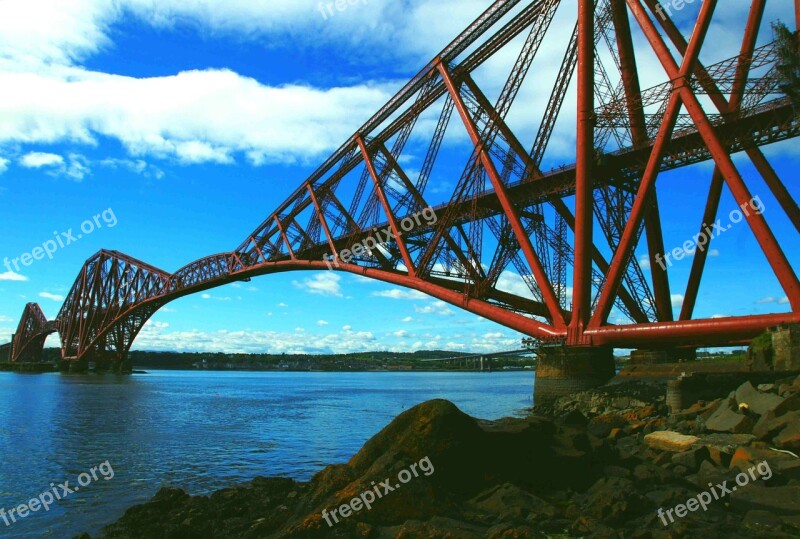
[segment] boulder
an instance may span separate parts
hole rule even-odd
[[[775,469],[778,464],[785,461],[800,461],[784,453],[765,448],[745,447],[739,447],[736,451],[731,459],[729,466],[731,470],[736,469],[740,471],[745,471],[757,464],[767,460],[771,468]]]
[[[709,417],[705,421],[705,428],[710,431],[714,432],[733,433],[746,433],[750,432],[755,423],[754,419],[748,415],[741,414],[734,410],[736,404],[732,399],[728,399]]]
[[[776,417],[781,416],[789,412],[796,411],[800,410],[800,393],[796,393],[784,398],[783,398],[782,402],[770,410]]]
[[[752,510],[747,512],[742,522],[743,527],[750,532],[759,536],[776,532],[781,530],[783,524],[781,518],[768,511],[758,510]]]
[[[735,489],[730,496],[732,506],[742,511],[759,510],[768,511],[777,515],[795,516],[800,514],[800,485],[765,488],[761,488],[749,485]]]
[[[696,436],[689,436],[671,431],[656,431],[644,436],[645,444],[652,448],[665,451],[678,452],[688,451],[692,446],[700,441]]]
[[[763,415],[752,429],[752,434],[760,440],[769,440],[782,431],[786,426],[795,421],[800,420],[800,411],[793,411],[776,418],[774,410]]]
[[[761,415],[783,403],[783,399],[776,395],[759,391],[748,381],[735,390],[735,397],[738,404],[746,403],[751,411],[759,415]]]
[[[710,460],[710,454],[708,448],[704,446],[696,447],[686,451],[672,455],[672,461],[674,464],[683,466],[693,473],[697,471],[703,461]]]
[[[778,435],[773,438],[773,441],[778,448],[797,452],[800,451],[800,420],[796,419],[786,425],[786,426]]]
[[[509,483],[505,483],[480,494],[467,503],[478,513],[493,515],[503,522],[508,521],[525,519],[532,520],[542,520],[555,517],[559,512],[554,506],[542,499],[522,490],[518,487]]]

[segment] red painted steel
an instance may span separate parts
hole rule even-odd
[[[757,44],[767,0],[753,0],[739,56],[706,66],[697,59],[712,53],[703,43],[718,2],[709,0],[682,13],[699,12],[689,42],[655,0],[497,0],[331,156],[234,250],[200,259],[171,274],[116,251],[101,251],[86,261],[55,321],[49,322],[36,304],[27,305],[11,346],[12,361],[36,361],[48,335],[58,330],[64,360],[124,359],[139,332],[158,309],[177,298],[262,275],[291,271],[336,269],[416,290],[535,338],[567,344],[629,347],[740,345],[770,326],[800,321],[800,289],[795,272],[763,217],[753,214],[746,218],[790,302],[790,312],[716,319],[692,319],[705,269],[705,252],[695,256],[679,321],[673,321],[669,270],[657,264],[664,252],[663,226],[674,214],[671,208],[659,207],[654,188],[663,172],[709,160],[715,163],[701,229],[715,221],[726,185],[739,205],[753,196],[730,156],[738,151],[747,155],[795,229],[800,233],[800,209],[760,146],[800,136],[800,120],[770,74],[777,60],[772,43]],[[576,24],[544,111],[524,109],[527,118],[544,116],[531,146],[524,146],[507,116],[513,105],[527,98],[520,90],[530,71],[541,85],[547,78],[534,67],[542,44],[562,33],[549,28],[559,10],[568,11]],[[449,200],[428,206],[436,193],[430,186],[447,131],[470,141],[470,154]],[[475,72],[497,53],[524,42],[499,96],[490,102]],[[558,119],[568,116],[576,127],[575,163],[546,171],[542,168]],[[655,55],[664,70],[666,83],[642,89],[638,68],[643,59],[632,38],[631,20],[642,30],[648,55]],[[435,129],[420,167],[405,164],[415,127],[434,118]],[[527,291],[503,289],[499,283],[510,267],[521,277]],[[357,251],[344,262],[338,254],[370,240],[381,246]],[[646,246],[650,280],[638,264],[640,242]],[[577,100],[571,104],[565,96],[576,71]],[[659,33],[659,26],[679,55],[676,59]],[[412,230],[399,227],[414,214],[418,217]],[[571,305],[566,291],[571,283],[574,292]],[[433,220],[419,220],[423,209]],[[461,122],[450,122],[454,110]],[[800,0],[794,2],[800,19]]]

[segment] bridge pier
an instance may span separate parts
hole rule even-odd
[[[83,374],[88,372],[88,361],[84,360],[74,360],[70,361],[67,361],[67,372],[75,374]]]
[[[116,374],[128,374],[132,373],[132,362],[127,357],[123,359],[117,359],[113,361],[112,372]]]
[[[612,347],[603,347],[565,346],[565,347],[542,348],[538,351],[534,392],[534,401],[536,405],[546,404],[560,397],[596,387],[608,382],[615,374],[615,367]]]

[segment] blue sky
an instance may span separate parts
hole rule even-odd
[[[86,258],[102,248],[118,250],[171,272],[202,256],[232,250],[334,150],[488,5],[486,1],[458,0],[363,1],[323,16],[316,1],[291,0],[214,2],[210,0],[4,0],[0,2],[0,222],[3,231],[0,257],[15,258],[72,229],[76,240],[53,255],[13,271],[0,267],[0,343],[10,338],[26,302],[37,301],[52,319]],[[136,342],[135,349],[279,352],[445,349],[487,351],[514,348],[522,335],[426,296],[346,274],[323,272],[271,275],[178,300],[157,314]],[[711,316],[789,311],[784,296],[744,222],[716,239],[697,314]],[[705,164],[672,173],[658,185],[662,210],[671,214],[665,228],[665,245],[677,247],[696,233],[712,166]],[[796,234],[748,163],[737,157],[744,177],[764,202],[766,217],[796,268],[800,244]],[[714,45],[703,61],[721,60],[738,52],[734,36],[747,13],[739,2],[719,14],[709,39]],[[532,140],[550,84],[541,84],[523,92],[509,121],[527,145]],[[574,1],[565,0],[542,52],[542,67],[557,66],[574,17]],[[796,172],[800,159],[794,140],[765,149],[776,169],[797,198]],[[574,136],[574,116],[569,101],[545,164],[569,162]],[[475,75],[489,96],[499,89],[518,50],[510,48]],[[671,269],[677,307],[692,262],[684,259]],[[639,59],[645,86],[665,79],[652,58],[643,52]],[[793,20],[789,2],[770,1],[766,20]],[[456,178],[442,170],[431,179],[446,201]],[[677,16],[687,26],[698,8],[690,5]],[[517,290],[521,282],[518,275],[505,275],[508,290]],[[446,142],[453,151],[466,141],[456,133]],[[726,191],[721,218],[735,206]],[[464,162],[453,160],[447,168],[458,174]],[[79,232],[85,220],[94,221],[91,233]],[[421,149],[428,143],[423,137],[413,143]]]

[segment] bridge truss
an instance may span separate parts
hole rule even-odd
[[[704,0],[688,39],[655,0],[498,0],[427,65],[314,172],[234,250],[198,260],[171,274],[116,251],[100,251],[86,262],[54,322],[47,322],[37,305],[27,306],[14,341],[12,357],[21,361],[35,356],[49,333],[60,332],[63,359],[80,360],[108,356],[124,359],[141,328],[160,307],[180,297],[263,274],[300,270],[336,269],[415,289],[540,340],[578,346],[654,347],[727,345],[745,342],[769,326],[800,321],[800,285],[795,271],[763,214],[751,212],[744,218],[788,300],[790,312],[711,319],[693,317],[709,250],[696,251],[678,317],[674,313],[669,269],[659,262],[665,253],[663,223],[676,212],[659,206],[656,180],[673,181],[668,172],[711,160],[714,166],[704,213],[696,217],[701,234],[717,220],[724,189],[743,207],[755,194],[731,156],[740,153],[748,159],[796,232],[800,232],[800,210],[761,147],[800,135],[799,105],[781,92],[780,61],[774,43],[758,43],[768,0],[752,0],[737,55],[704,65],[699,55],[713,56],[715,47],[705,40],[719,2]],[[573,163],[559,167],[550,157],[557,127],[567,122],[574,133]],[[546,48],[563,40],[564,54],[551,83],[547,81]],[[515,59],[498,91],[488,92],[500,61],[513,51]],[[644,88],[640,64],[653,59],[661,72],[660,83]],[[545,106],[531,106],[531,89],[546,85],[551,89]],[[452,168],[454,148],[463,148],[469,142],[458,170]],[[510,272],[520,277],[520,287],[503,286]],[[565,12],[571,32],[563,33]],[[800,19],[800,0],[794,2]]]

